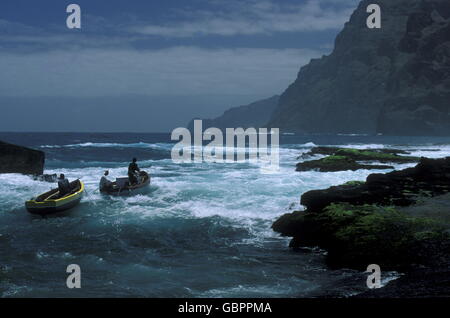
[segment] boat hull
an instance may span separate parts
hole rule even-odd
[[[84,193],[84,185],[81,181],[77,180],[70,184],[79,183],[78,188],[75,192],[61,198],[40,200],[38,199],[46,194],[43,194],[32,200],[27,201],[25,204],[26,208],[29,213],[43,216],[53,214],[71,209],[80,203]],[[46,193],[51,195],[57,193],[57,188]]]
[[[114,188],[106,189],[99,191],[103,194],[111,195],[116,196],[127,196],[139,194],[142,194],[148,191],[150,184],[151,180],[150,176],[146,173],[144,171],[145,175],[144,174],[145,179],[143,183],[134,186],[121,188]]]

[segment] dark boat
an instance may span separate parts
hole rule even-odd
[[[138,178],[138,183],[134,185],[130,185],[129,182],[128,177],[118,178],[113,182],[111,186],[105,189],[100,189],[100,192],[104,194],[115,195],[132,195],[141,193],[146,192],[150,184],[151,179],[148,173],[144,171],[141,171]]]
[[[64,196],[60,197],[58,188],[54,189],[42,194],[35,198],[30,200],[25,203],[26,208],[30,213],[44,216],[67,210],[79,204],[83,195],[84,191],[84,186],[83,182],[79,180],[76,180],[70,183],[71,192]]]

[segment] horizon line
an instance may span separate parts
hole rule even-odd
[[[143,132],[123,131],[112,132],[110,131],[90,131],[92,132],[84,131],[35,131],[0,131],[0,135],[2,133],[83,133],[90,134],[88,133],[93,133],[114,134],[118,133],[127,134],[147,134],[151,133],[156,134],[169,134],[172,132]]]

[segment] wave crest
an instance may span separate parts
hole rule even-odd
[[[141,142],[135,143],[101,143],[88,142],[84,143],[73,144],[61,145],[43,145],[39,148],[84,148],[88,147],[95,148],[144,148],[163,149],[167,149],[173,146],[170,144],[157,143],[155,144]]]

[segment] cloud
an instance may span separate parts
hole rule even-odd
[[[37,34],[35,33],[42,31],[38,28],[29,26],[22,23],[20,23],[9,21],[4,19],[0,19],[0,34],[4,34],[11,35],[23,33],[32,34]]]
[[[82,16],[85,27],[81,30],[68,30],[63,22],[57,25],[51,24],[38,27],[34,25],[29,25],[8,20],[0,19],[0,47],[3,52],[8,51],[12,53],[35,52],[46,50],[85,48],[115,48],[120,47],[124,48],[132,46],[133,42],[142,39],[142,36],[130,36],[130,34],[123,34],[120,27],[102,17],[86,14]]]
[[[277,35],[284,33],[339,30],[348,19],[358,0],[297,0],[293,1],[255,0],[197,0],[185,6],[179,5],[156,13],[157,19],[148,18],[150,23],[142,15],[132,11],[123,14],[123,20],[117,20],[116,16],[103,17],[90,13],[83,13],[83,29],[68,31],[64,23],[50,23],[38,26],[0,19],[0,48],[4,51],[28,52],[46,50],[82,48],[106,48],[155,47],[179,45],[208,45],[202,38],[206,36],[216,36],[216,47],[222,37]],[[273,47],[270,42],[261,37],[256,40],[258,47]],[[242,47],[242,42],[235,38],[224,42],[226,46],[233,46],[233,39]],[[298,46],[286,43],[287,48]]]
[[[259,1],[251,0],[241,1],[231,0],[226,2],[220,1],[211,1],[213,7],[209,10],[186,10],[177,14],[184,16],[184,22],[171,21],[165,24],[152,24],[142,23],[128,28],[130,32],[152,36],[173,37],[180,38],[211,35],[224,36],[271,34],[279,32],[300,32],[333,30],[340,29],[349,18],[355,7],[356,0],[310,0],[296,4],[291,2],[271,1],[267,0]]]
[[[320,56],[323,52],[306,49],[206,49],[195,47],[173,47],[159,50],[107,49],[89,49],[69,51],[46,51],[30,54],[4,53],[0,54],[0,68],[2,72],[0,79],[0,95],[7,96],[108,96],[132,94],[149,95],[163,95],[246,94],[251,94],[264,96],[282,92],[295,78],[300,66],[306,64],[311,58]]]
[[[300,67],[311,59],[329,52],[333,45],[324,46],[313,44],[319,49],[284,49],[279,47],[298,47],[298,42],[293,45],[290,37],[283,43],[256,37],[250,43],[256,48],[244,48],[244,41],[222,41],[222,37],[263,35],[287,32],[307,32],[341,28],[350,15],[358,0],[322,0],[292,1],[257,0],[197,0],[184,7],[173,8],[164,23],[146,23],[131,12],[129,18],[116,25],[114,15],[106,18],[89,15],[83,15],[84,27],[81,31],[67,31],[64,24],[32,26],[0,19],[0,95],[7,96],[109,96],[133,94],[146,95],[202,95],[207,94],[258,95],[265,96],[282,92],[295,78]],[[212,49],[209,41],[202,41],[201,36],[219,36]],[[156,16],[161,20],[165,13],[158,12]],[[159,37],[172,38],[166,42]]]

